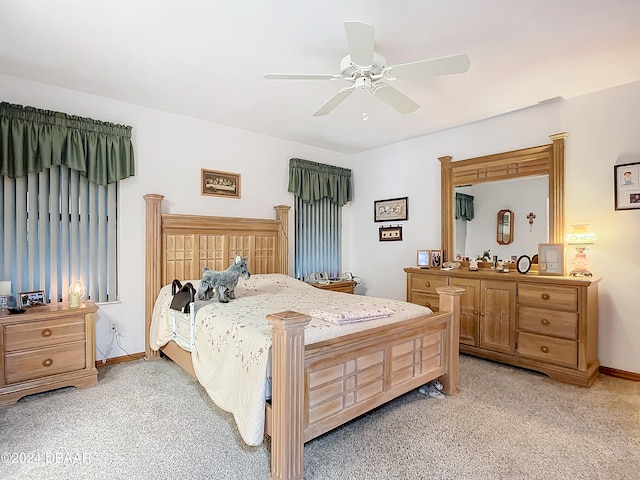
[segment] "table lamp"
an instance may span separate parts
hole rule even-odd
[[[70,285],[69,290],[69,308],[78,308],[84,297],[85,289],[84,284],[80,281],[75,281]]]
[[[570,262],[574,269],[568,274],[572,276],[580,277],[585,276],[592,276],[592,274],[589,270],[591,262],[587,257],[585,252],[589,246],[595,243],[596,238],[595,234],[587,231],[588,224],[575,224],[577,225],[572,225],[573,231],[565,236],[565,242],[575,248],[577,252],[575,257]]]

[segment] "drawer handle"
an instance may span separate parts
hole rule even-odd
[[[548,347],[544,346],[542,346],[541,349],[542,352],[546,354],[546,353],[550,352],[549,351]]]
[[[428,302],[425,302],[425,306],[430,308],[431,306],[430,302],[426,301]]]
[[[51,336],[53,332],[52,331],[52,330],[47,328],[41,331],[41,336],[45,338],[47,338]]]
[[[550,321],[548,319],[544,318],[542,320],[541,318],[541,322],[544,326],[548,326],[550,325]]]
[[[53,360],[49,358],[42,361],[42,366],[45,367],[49,367],[53,364]]]
[[[429,281],[427,281],[426,280],[425,285],[427,288],[431,287],[431,285]]]
[[[541,293],[541,298],[546,301],[550,299],[550,295],[547,293],[543,293],[542,295]]]

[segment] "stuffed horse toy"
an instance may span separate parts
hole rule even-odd
[[[198,298],[201,300],[210,300],[215,294],[221,303],[228,303],[230,299],[235,299],[235,295],[234,291],[240,276],[245,280],[250,278],[250,273],[246,263],[249,258],[236,256],[234,262],[225,271],[213,271],[204,266],[203,271],[203,277],[198,292]]]

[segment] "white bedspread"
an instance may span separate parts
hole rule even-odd
[[[267,275],[254,275],[247,281],[241,279],[236,289],[236,299],[224,305],[215,300],[197,303],[195,343],[192,355],[193,366],[200,382],[217,405],[233,414],[243,440],[250,445],[259,445],[264,439],[264,407],[268,357],[271,341],[271,327],[266,319],[266,314],[290,310],[306,314],[315,309],[336,311],[336,305],[344,305],[345,311],[361,310],[365,304],[368,310],[390,310],[395,313],[388,317],[340,325],[336,325],[313,317],[305,332],[305,343],[307,344],[430,313],[428,308],[400,301],[320,290],[286,275],[271,274]],[[150,339],[151,348],[157,350],[172,339],[170,305],[172,288],[168,285],[162,288],[154,308]],[[191,280],[197,290],[200,280]]]

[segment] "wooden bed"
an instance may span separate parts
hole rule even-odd
[[[302,479],[304,443],[438,377],[444,387],[443,392],[450,395],[458,394],[459,338],[459,301],[462,288],[444,287],[438,290],[440,297],[440,312],[308,345],[304,345],[304,329],[310,320],[309,316],[290,311],[273,313],[267,317],[273,329],[272,348],[272,400],[266,403],[265,431],[271,438],[271,480]],[[236,255],[248,257],[251,274],[272,273],[288,274],[288,206],[275,206],[275,219],[258,219],[166,214],[161,213],[162,195],[150,194],[144,196],[146,203],[146,360],[158,359],[160,353],[149,347],[149,331],[154,303],[160,289],[175,278],[196,279],[201,277],[202,267],[218,270],[225,269]],[[161,348],[162,352],[195,377],[189,352],[171,342]]]

